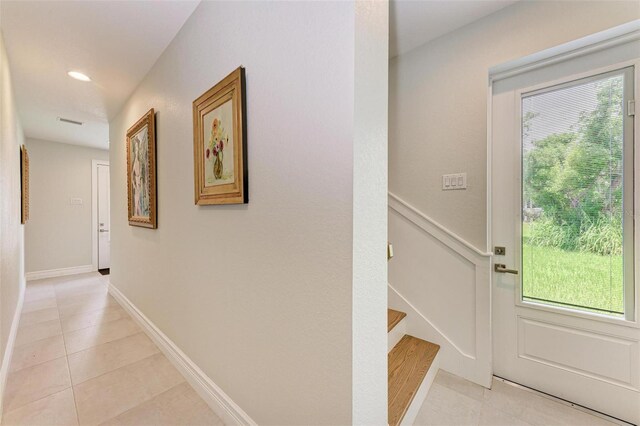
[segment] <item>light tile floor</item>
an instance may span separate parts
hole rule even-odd
[[[578,426],[597,425],[610,426],[614,424],[604,419],[587,413],[521,388],[515,387],[501,381],[494,379],[491,390],[485,388],[446,372],[440,370],[416,418],[415,425],[489,425],[493,426],[544,425],[574,425]]]
[[[107,292],[108,277],[93,273],[28,282],[5,394],[2,425],[73,425],[82,424],[135,425],[223,425],[222,421],[209,408],[140,328]]]

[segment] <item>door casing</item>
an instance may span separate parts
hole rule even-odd
[[[109,166],[110,162],[107,160],[94,160],[92,162],[92,217],[91,221],[92,243],[92,267],[93,271],[98,271],[98,243],[99,245],[98,236],[98,165]]]
[[[557,323],[566,325],[577,333],[591,333],[595,336],[609,336],[613,339],[620,339],[622,345],[627,337],[635,346],[637,353],[638,319],[638,299],[637,278],[635,279],[634,306],[630,319],[620,319],[580,312],[567,309],[531,304],[520,300],[520,279],[492,275],[492,302],[494,306],[492,318],[492,331],[494,359],[494,372],[506,378],[534,388],[550,393],[548,389],[541,388],[541,376],[538,385],[526,382],[526,373],[512,378],[504,371],[513,371],[525,363],[517,358],[527,359],[526,353],[520,353],[524,338],[520,337],[521,329],[529,324],[540,327],[555,327]],[[494,257],[493,263],[506,263],[508,267],[521,268],[519,230],[521,218],[521,143],[520,110],[522,94],[571,81],[628,67],[635,66],[634,85],[634,99],[638,98],[640,60],[621,62],[580,73],[576,73],[523,88],[515,80],[513,87],[498,93],[505,98],[494,106],[492,100],[489,105],[493,109],[499,107],[498,118],[493,117],[492,125],[508,126],[506,133],[494,128],[495,133],[502,141],[500,147],[514,151],[501,157],[502,152],[494,152],[494,131],[491,132],[491,156],[489,161],[496,160],[496,171],[501,173],[490,173],[496,180],[490,180],[491,190],[501,195],[492,198],[492,210],[495,214],[490,217],[492,223],[490,244],[507,245],[507,257]],[[636,397],[618,388],[629,403],[639,406],[635,413],[631,404],[629,409],[619,407],[608,413],[635,422],[640,421],[640,392]],[[497,304],[500,300],[504,305],[509,290],[500,290],[514,286],[513,310],[516,323],[504,326],[501,321],[512,321],[500,316],[504,306]],[[590,404],[582,401],[589,401],[584,392],[577,391],[574,395],[579,395],[577,400],[566,394],[555,395],[576,402],[607,412],[607,406],[597,406],[598,402],[592,399]],[[497,345],[512,341],[516,342],[517,348],[511,347],[516,355],[516,361],[510,361]],[[502,194],[511,192],[513,204],[506,209],[499,210]],[[634,173],[632,178],[634,183],[634,208],[638,212],[638,176]],[[632,385],[627,386],[630,392],[638,392],[638,378],[634,376]],[[511,226],[511,239],[496,224]],[[639,151],[633,152],[636,170],[640,164]],[[638,229],[635,229],[632,241],[639,248]],[[634,263],[636,276],[638,273],[638,256],[636,252]],[[567,365],[566,371],[581,374],[582,372]],[[635,128],[638,129],[638,114],[633,119]],[[633,145],[637,146],[637,130],[634,135]],[[511,183],[500,182],[510,178],[515,178]],[[536,315],[521,315],[522,312],[529,312]],[[511,109],[504,107],[513,101]],[[637,375],[638,367],[634,370],[632,365],[633,374]],[[509,336],[506,341],[497,337]],[[640,366],[640,355],[635,355]],[[611,333],[612,327],[616,327],[616,333]],[[532,360],[543,364],[545,360]],[[580,379],[575,383],[589,381]],[[507,140],[514,143],[504,145]],[[592,379],[600,380],[597,376],[592,376]],[[610,401],[612,407],[617,401]],[[552,365],[561,369],[562,365]],[[494,90],[490,95],[493,101]],[[495,335],[500,330],[501,335]],[[612,386],[618,386],[612,381]]]

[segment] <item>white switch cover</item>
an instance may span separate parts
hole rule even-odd
[[[73,205],[82,205],[83,203],[83,202],[82,198],[70,198],[70,204]]]
[[[459,190],[467,188],[467,173],[458,173],[456,174],[448,174],[442,176],[442,190]]]

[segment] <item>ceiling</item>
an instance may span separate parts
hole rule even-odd
[[[0,24],[9,58],[16,100],[24,132],[27,137],[108,149],[108,121],[117,114],[125,102],[197,6],[199,1],[102,1],[13,1],[1,0],[0,5]],[[92,82],[83,82],[72,79],[66,73],[71,70],[81,71],[92,78]],[[58,117],[84,122],[82,126],[60,122]]]
[[[20,117],[27,137],[108,149],[108,121],[117,114],[125,102],[197,6],[200,0],[129,1],[23,1],[1,0],[0,5],[0,24],[9,58]],[[518,0],[449,0],[427,1],[392,0],[390,8],[390,57],[396,56],[512,4]],[[92,78],[92,82],[82,82],[70,78],[66,73],[71,70],[81,71]],[[81,126],[58,121],[58,117],[83,122]]]
[[[390,7],[390,37],[389,54],[391,58],[408,51],[450,32],[517,2],[519,0],[430,0],[426,1],[404,0],[391,0]]]

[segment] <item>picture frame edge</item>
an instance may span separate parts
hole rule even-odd
[[[156,112],[155,108],[151,108],[126,131],[126,141],[127,169],[126,168],[127,181],[128,224],[131,226],[143,227],[151,229],[157,229],[157,192],[156,153],[157,145],[156,140],[155,117]],[[131,137],[137,133],[146,123],[149,129],[149,135],[147,143],[149,150],[149,194],[150,202],[149,204],[150,212],[148,220],[133,220],[131,197],[131,181],[129,175],[131,166],[130,149]]]
[[[211,205],[248,204],[248,163],[246,109],[246,69],[241,65],[193,101],[193,133],[194,155],[194,204],[203,206]],[[241,150],[239,157],[239,165],[242,170],[237,171],[239,183],[237,192],[216,195],[203,193],[204,183],[204,168],[200,161],[204,152],[201,141],[202,125],[200,118],[200,112],[205,104],[217,94],[223,91],[231,84],[235,84],[240,91],[237,101],[240,105],[238,105],[238,121],[236,130],[240,137],[239,149]]]

